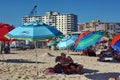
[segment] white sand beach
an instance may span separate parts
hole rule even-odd
[[[84,69],[83,70],[84,74],[83,75],[75,74],[70,75],[56,74],[47,75],[43,73],[44,70],[49,67],[53,67],[56,63],[55,62],[55,57],[59,55],[60,55],[61,52],[63,52],[67,53],[67,51],[53,51],[46,49],[37,49],[38,57],[38,71],[39,71],[38,75],[37,80],[108,80],[109,77],[118,77],[120,74],[120,63],[116,62],[99,62],[97,61],[97,57],[91,57],[78,55],[77,56],[78,52],[71,52],[68,54],[66,55],[70,55],[73,59],[75,63],[79,63],[84,65]],[[0,55],[0,80],[35,80],[36,74],[36,65],[35,61],[36,59],[35,54],[35,50],[24,50],[26,51],[20,50],[11,50],[11,53],[9,54],[4,54],[5,61],[3,58],[1,54]],[[50,53],[51,55],[47,54]],[[54,56],[51,56],[52,55]]]

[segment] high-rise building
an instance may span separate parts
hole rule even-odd
[[[57,19],[56,29],[57,28],[58,29],[65,34],[67,34],[71,32],[76,32],[77,30],[77,16],[73,14],[62,14],[58,15],[56,19]]]
[[[42,21],[47,24],[52,26],[56,27],[56,21],[57,23],[56,18],[56,16],[60,14],[57,12],[45,12],[47,13],[43,16],[42,17]]]
[[[48,11],[50,12],[45,12],[47,13],[43,16],[24,16],[22,19],[22,23],[34,21],[43,21],[43,22],[56,28],[62,32],[63,34],[67,34],[71,32],[76,32],[77,30],[77,15],[73,14],[61,14],[57,12],[56,12]]]

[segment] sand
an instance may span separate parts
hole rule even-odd
[[[36,61],[35,50],[16,50],[12,49],[11,52],[11,54],[4,54],[4,60],[1,54],[0,55],[0,80],[108,80],[109,77],[118,77],[120,74],[120,63],[116,62],[101,62],[97,61],[97,57],[92,57],[77,55],[80,53],[76,52],[70,52],[69,54],[65,51],[60,50],[58,51],[53,51],[46,49],[37,49],[38,59],[38,75],[36,79]],[[59,55],[60,55],[61,52],[63,52],[67,53],[67,55],[70,55],[73,59],[75,63],[79,63],[84,65],[84,69],[83,70],[84,74],[83,75],[75,74],[70,75],[56,74],[47,75],[43,73],[44,70],[49,67],[53,67],[56,63],[55,62],[55,57]],[[51,54],[48,54],[49,53]]]

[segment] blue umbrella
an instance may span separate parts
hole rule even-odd
[[[114,45],[112,45],[112,48],[117,51],[120,52],[120,39],[116,41]]]
[[[44,39],[49,38],[60,35],[61,34],[63,34],[55,28],[47,25],[42,22],[29,22],[31,23],[26,23],[22,26],[17,27],[13,30],[9,32],[6,36],[7,38],[21,40],[27,40],[32,41]]]
[[[74,44],[76,40],[78,37],[77,35],[73,35],[71,36],[67,36],[62,39],[61,40],[57,45],[57,48],[60,49],[67,49],[65,48],[69,47]]]
[[[100,40],[103,35],[103,32],[92,32],[86,35],[80,40],[76,46],[75,50],[83,50],[90,46],[94,44],[98,41]]]
[[[25,40],[34,41],[35,46],[36,48],[36,40],[46,39],[47,38],[51,38],[55,36],[57,36],[61,34],[63,34],[55,28],[47,25],[42,22],[27,22],[29,23],[24,23],[24,25],[22,26],[17,27],[11,31],[6,35],[6,37],[14,40],[14,39],[17,40]],[[35,50],[36,54],[36,70],[38,76],[38,72],[37,57],[37,53]]]

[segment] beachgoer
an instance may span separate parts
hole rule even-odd
[[[4,53],[10,53],[10,48],[9,43],[6,43],[4,49]]]
[[[120,53],[116,51],[114,51],[114,59],[118,61],[120,61]]]
[[[87,56],[87,50],[85,49],[80,52],[82,56],[83,55]]]
[[[3,51],[5,46],[5,42],[1,42],[1,43],[0,46],[1,44],[0,50],[1,55]]]
[[[80,64],[77,64],[77,67],[75,65],[71,65],[71,64],[76,64],[76,63],[74,63],[73,59],[69,56],[66,57],[66,54],[65,53],[61,53],[61,56],[58,56],[56,57],[56,62],[59,62],[59,64],[56,65],[61,67],[61,64],[63,66],[63,71],[64,71],[64,73],[66,73],[66,74],[76,73],[75,71],[78,71],[77,73],[79,72],[79,74],[81,74],[81,71],[83,69],[83,65]],[[74,67],[74,68],[73,67]],[[73,68],[73,69],[72,69]],[[75,70],[74,69],[75,69]],[[79,70],[79,71],[78,70]]]
[[[94,47],[90,46],[87,50],[88,57],[89,56],[94,56],[95,58],[96,54],[95,52],[92,48]]]
[[[73,63],[73,59],[69,56],[67,56],[67,61],[68,65],[69,63]]]
[[[68,66],[68,68],[69,68],[71,73],[74,74],[80,74],[80,75],[84,73],[82,73],[83,65],[78,64],[74,63],[70,63]]]
[[[66,54],[62,52],[61,55],[56,57],[55,62],[60,62],[62,64],[68,63],[67,62]]]
[[[105,51],[101,51],[99,55],[99,57],[105,57],[113,54],[111,53],[113,52],[112,47],[110,47]]]

